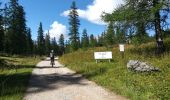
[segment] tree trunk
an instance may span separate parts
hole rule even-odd
[[[155,21],[154,19],[155,23],[155,29],[156,37],[157,47],[156,54],[160,55],[160,54],[164,52],[164,46],[163,39],[161,31],[161,25],[160,24],[161,22],[160,17],[161,19],[160,15],[159,10],[155,13]],[[154,6],[155,8],[158,3],[158,1],[156,0],[154,0]]]

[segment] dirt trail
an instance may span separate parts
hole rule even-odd
[[[55,61],[55,65],[54,68],[50,67],[50,63],[47,59],[46,61],[42,61],[38,63],[36,68],[33,70],[29,85],[29,86],[25,95],[24,100],[125,100],[125,98],[120,96],[113,93],[109,93],[108,91],[97,85],[93,82],[89,81],[81,76],[82,75],[75,74],[75,72],[67,68],[62,65],[57,61]]]

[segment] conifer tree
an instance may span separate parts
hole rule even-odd
[[[59,55],[59,47],[56,41],[56,40],[55,36],[52,40],[51,46],[52,50],[54,50],[55,55]]]
[[[111,21],[108,25],[108,27],[105,37],[105,44],[106,46],[113,45],[114,44],[115,36],[114,32],[113,23]]]
[[[102,32],[101,36],[98,36],[98,46],[106,46],[105,41],[106,33],[104,32]]]
[[[84,28],[82,35],[82,48],[87,48],[89,45],[89,38],[87,32],[86,28],[85,30]]]
[[[65,45],[64,40],[64,36],[65,35],[61,34],[59,39],[59,43],[60,53],[61,56],[65,51]]]
[[[51,48],[50,37],[49,32],[48,32],[45,37],[45,51],[46,49],[45,53],[48,54],[50,53]]]
[[[97,41],[93,34],[91,34],[90,37],[90,43],[89,41],[90,45],[89,43],[90,47],[95,47],[97,45]]]
[[[23,8],[20,4],[19,6],[18,0],[10,0],[8,9],[8,13],[7,13],[8,15],[6,16],[8,20],[8,26],[6,31],[7,45],[9,53],[16,54],[22,54],[26,52],[27,45],[26,38],[26,26],[25,13]]]
[[[27,30],[27,52],[28,54],[32,54],[33,52],[33,41],[31,37],[31,29],[29,27]]]
[[[0,12],[0,51],[1,53],[4,49],[4,38],[5,38],[4,34],[3,23],[3,18],[1,10]]]
[[[37,45],[38,52],[40,56],[44,54],[45,52],[45,42],[43,32],[42,24],[41,21],[38,29]]]
[[[74,2],[76,1],[72,2],[71,8],[69,14],[69,23],[70,27],[69,30],[69,37],[70,35],[69,40],[70,38],[71,47],[72,51],[73,51],[77,50],[80,46],[80,42],[78,29],[79,29],[80,22],[78,18],[79,16],[77,10],[76,3]]]

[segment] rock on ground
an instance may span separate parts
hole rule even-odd
[[[159,71],[161,70],[157,68],[150,65],[145,62],[143,62],[136,60],[130,60],[127,64],[127,68],[130,70],[140,72],[148,72]]]

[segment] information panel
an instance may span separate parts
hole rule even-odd
[[[112,59],[112,52],[110,51],[108,52],[94,52],[94,57],[96,60],[99,59]]]

